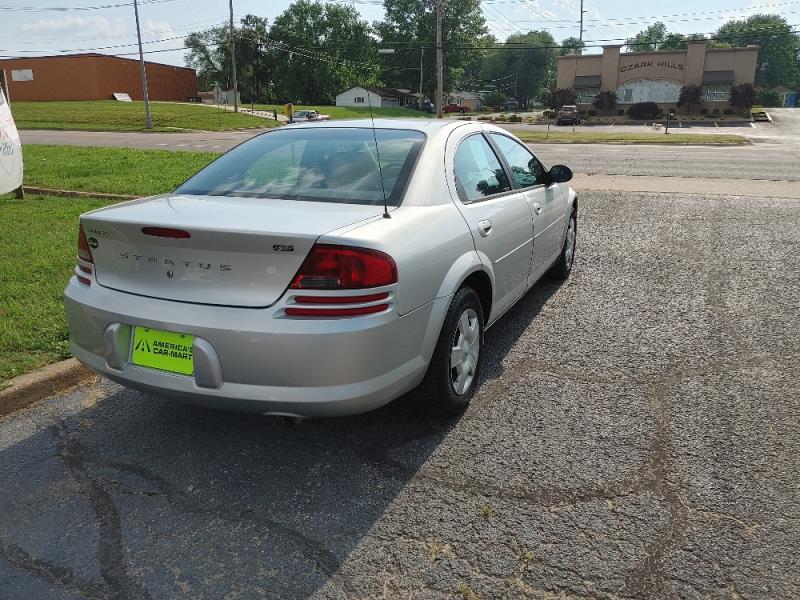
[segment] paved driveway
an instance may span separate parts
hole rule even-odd
[[[0,421],[0,599],[123,598],[393,598],[795,598],[800,596],[800,441],[798,288],[800,284],[800,200],[586,192],[581,197],[578,257],[573,277],[565,284],[541,283],[489,333],[482,384],[471,409],[458,421],[442,426],[422,419],[402,400],[383,410],[355,418],[307,421],[294,430],[279,420],[175,405],[104,382],[84,386]]]

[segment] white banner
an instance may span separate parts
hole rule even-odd
[[[23,175],[23,163],[20,139],[11,112],[9,104],[4,96],[2,88],[0,88],[0,195],[16,190],[22,185]]]

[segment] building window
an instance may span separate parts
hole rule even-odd
[[[354,103],[357,104],[361,104],[365,103],[365,97],[361,96],[354,98]]]
[[[599,92],[599,88],[578,88],[575,90],[576,96],[576,103],[581,104],[591,104]]]
[[[708,84],[702,85],[702,97],[703,101],[727,101],[730,99],[731,91],[731,83],[714,83],[712,84]]]
[[[623,83],[616,90],[619,104],[627,104],[643,102],[652,102],[670,104],[677,102],[681,87],[681,83],[676,81],[668,80],[636,80]]]

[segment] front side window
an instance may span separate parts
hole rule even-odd
[[[731,83],[715,83],[713,84],[707,84],[702,86],[702,95],[703,101],[725,101],[729,100],[731,93]]]
[[[419,131],[361,128],[288,128],[258,136],[223,155],[178,188],[177,193],[197,195],[225,196],[380,205],[384,202],[383,189],[388,204],[395,206],[399,204],[426,136]],[[378,164],[378,153],[380,157],[380,170]]]
[[[361,96],[354,98],[354,103],[358,104],[362,104],[365,103],[365,98]]]
[[[509,166],[513,178],[518,186],[524,188],[545,183],[545,169],[529,150],[514,140],[502,134],[492,133],[492,139],[497,145]]]
[[[509,191],[511,186],[500,162],[491,147],[482,135],[477,134],[469,137],[462,141],[455,155],[455,171],[456,181],[462,201],[469,203],[496,194]]]

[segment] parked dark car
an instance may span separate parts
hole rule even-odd
[[[580,113],[579,113],[576,105],[564,105],[558,112],[556,118],[556,125],[562,125],[566,124],[575,125],[579,125],[581,122]]]

